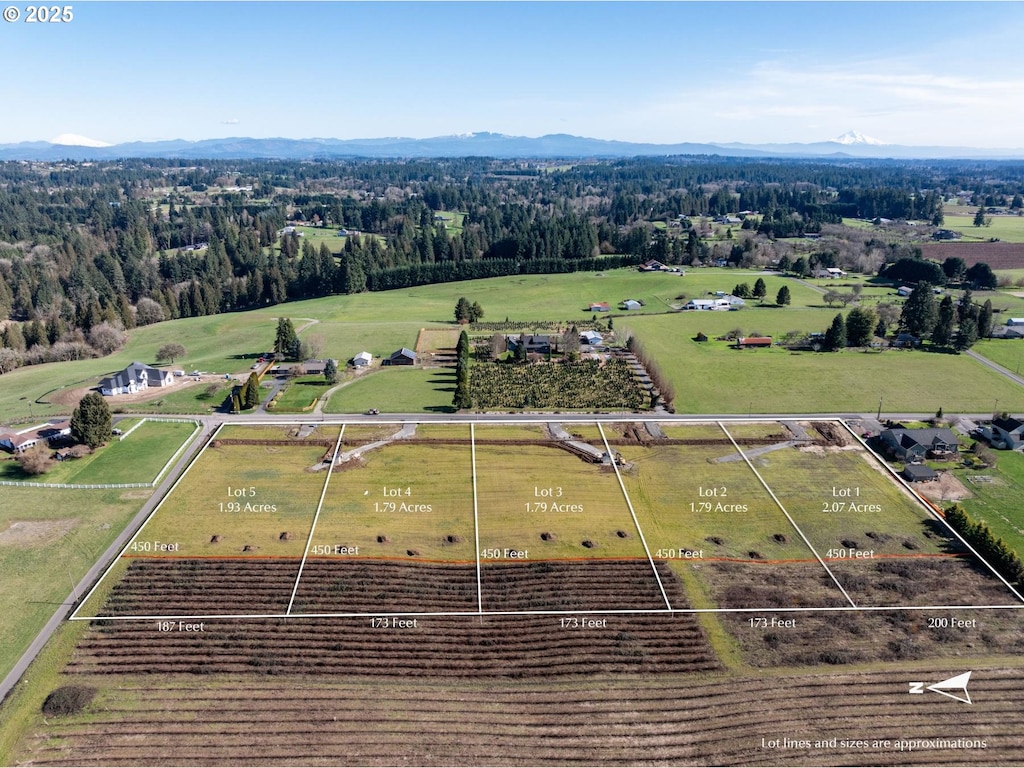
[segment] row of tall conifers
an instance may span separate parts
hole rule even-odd
[[[465,409],[472,407],[472,400],[470,392],[470,374],[469,370],[470,360],[470,345],[467,332],[463,330],[460,335],[456,350],[457,354],[456,375],[456,385],[453,400],[453,406],[457,409]]]

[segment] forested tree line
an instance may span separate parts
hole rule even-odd
[[[502,275],[608,269],[652,258],[685,265],[709,259],[713,252],[689,219],[758,211],[741,225],[770,239],[814,232],[842,217],[934,218],[945,195],[971,189],[981,205],[1018,197],[1024,188],[1024,165],[1008,163],[750,160],[714,158],[668,158],[579,163],[557,168],[534,162],[466,158],[445,160],[316,162],[135,160],[97,163],[0,163],[0,320],[8,321],[0,336],[0,373],[23,364],[107,354],[122,343],[126,329],[163,320],[265,306],[295,299]],[[279,232],[295,220],[358,231],[331,248]],[[732,246],[728,262],[739,264],[753,256],[753,241],[747,236]],[[457,228],[437,219],[439,210],[465,213]],[[670,233],[649,222],[681,218],[682,226]],[[886,260],[897,261],[889,245]],[[828,264],[825,252],[814,263]]]

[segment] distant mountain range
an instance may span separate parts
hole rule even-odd
[[[195,141],[177,140],[127,143],[112,145],[82,136],[67,133],[51,141],[0,144],[0,160],[102,160],[126,158],[237,159],[282,159],[291,160],[365,158],[425,158],[477,156],[532,159],[579,158],[611,158],[644,156],[695,155],[761,158],[775,157],[816,158],[968,159],[1024,159],[1024,148],[1006,149],[985,149],[965,147],[888,145],[852,130],[833,140],[815,143],[788,143],[782,144],[704,143],[653,144],[605,140],[562,134],[552,134],[533,138],[486,132],[421,139],[401,138],[353,139],[224,138]]]

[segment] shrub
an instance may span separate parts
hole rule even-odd
[[[77,714],[90,704],[96,693],[96,688],[80,685],[68,685],[56,689],[48,695],[42,706],[43,714],[49,716],[65,716]]]

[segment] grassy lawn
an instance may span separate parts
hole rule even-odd
[[[230,396],[235,385],[234,382],[202,382],[192,384],[183,389],[170,392],[151,401],[117,404],[115,400],[112,404],[114,412],[127,412],[170,414],[200,414],[218,411]]]
[[[588,464],[571,454],[555,447],[511,444],[507,446],[481,445],[476,446],[477,480],[481,549],[499,549],[502,558],[506,549],[527,550],[528,559],[606,557],[645,557],[644,551],[615,474],[597,465]],[[550,541],[541,539],[543,533],[553,534]],[[595,546],[586,548],[583,541],[589,541]],[[618,531],[624,532],[628,537],[619,537]],[[480,428],[478,438],[485,434]]]
[[[115,438],[88,456],[54,464],[44,475],[24,476],[14,460],[6,457],[0,462],[0,479],[22,482],[84,484],[151,483],[177,449],[189,438],[195,428],[193,424],[151,422],[147,421],[124,440]]]
[[[327,557],[338,557],[336,547],[358,547],[357,557],[420,558],[455,561],[475,561],[471,454],[468,445],[404,445],[400,442],[362,454],[360,465],[337,472],[332,477],[312,543],[331,553]]]
[[[66,482],[78,484],[111,483],[152,483],[176,451],[186,442],[196,429],[194,424],[151,421],[146,421],[123,440],[116,439],[94,454],[94,460],[78,468],[79,460],[67,462],[75,471]]]
[[[877,554],[935,553],[944,551],[938,541],[925,536],[927,515],[923,507],[908,497],[893,480],[883,474],[862,449],[847,451],[806,451],[787,449],[764,454],[753,462],[761,475],[822,557],[826,557],[829,550],[851,550],[842,541],[856,542],[860,551],[872,550]],[[904,541],[913,543],[913,550],[904,545]],[[840,496],[846,489],[851,489],[849,496]],[[877,537],[866,536],[869,531]]]
[[[0,588],[0,675],[5,675],[70,591],[72,583],[77,583],[151,494],[150,489],[97,490],[2,487],[0,493],[0,571],[3,575]]]
[[[996,469],[978,470],[959,469],[955,472],[974,496],[961,502],[972,518],[984,521],[998,537],[1003,538],[1020,556],[1024,558],[1024,508],[1021,503],[1024,492],[1024,453],[1005,451],[995,451],[998,460]],[[971,482],[970,478],[978,475],[985,475],[993,477],[993,482]]]
[[[417,412],[422,411],[446,413],[455,412],[451,404],[455,386],[454,369],[441,368],[431,369],[398,366],[383,369],[360,378],[336,391],[331,397],[324,409],[326,413],[362,413],[374,407],[383,412]]]
[[[1021,402],[1020,388],[967,356],[892,349],[884,352],[794,353],[780,348],[736,350],[721,342],[698,343],[691,340],[700,330],[712,338],[740,325],[746,334],[782,335],[789,330],[823,330],[829,315],[811,310],[684,314],[630,320],[630,328],[676,386],[675,408],[678,413],[817,412],[875,412],[881,396],[883,412],[934,412],[941,406],[947,413],[988,411],[996,400],[1005,403]]]
[[[624,474],[624,481],[652,554],[662,551],[664,557],[684,559],[683,551],[703,552],[703,559],[728,557],[746,559],[750,551],[756,551],[771,559],[806,559],[814,557],[803,541],[794,535],[786,518],[744,462],[708,463],[714,459],[736,453],[730,444],[717,446],[660,446],[652,448],[620,448],[624,458],[636,468]],[[786,542],[776,543],[771,537],[780,533],[786,536]],[[722,544],[711,542],[711,538],[720,539]],[[719,430],[717,437],[724,440],[724,434]]]
[[[309,412],[310,408],[323,393],[332,386],[326,382],[322,375],[299,377],[290,381],[285,389],[278,394],[273,408],[267,409],[274,413],[296,413]]]

